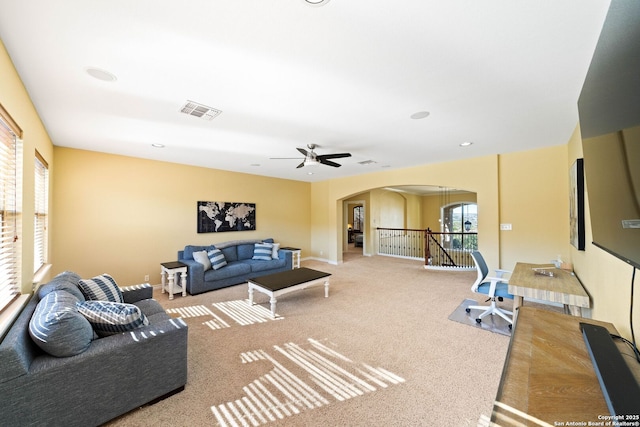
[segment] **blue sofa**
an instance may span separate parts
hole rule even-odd
[[[247,282],[247,280],[264,275],[290,270],[293,266],[292,252],[279,249],[277,259],[263,260],[254,259],[255,243],[269,243],[274,244],[274,240],[270,238],[262,240],[236,240],[206,246],[188,245],[182,250],[178,251],[178,260],[188,266],[187,283],[187,292],[193,295]],[[212,268],[205,270],[205,266],[194,259],[194,252],[208,251],[215,248],[219,249],[222,253],[227,264],[217,270]]]
[[[59,275],[33,295],[0,344],[0,424],[8,426],[98,426],[129,411],[182,390],[187,382],[187,349],[188,327],[181,318],[172,319],[152,296],[152,287],[148,284],[122,288],[124,302],[137,306],[146,316],[149,324],[130,331],[99,338],[89,334],[86,349],[74,350],[72,355],[62,355],[57,351],[50,354],[35,344],[29,332],[31,320],[40,301],[51,299],[78,301],[73,274]],[[65,346],[82,338],[83,330],[75,324],[76,315],[69,308],[58,305],[60,326],[46,326],[58,330],[48,344],[54,346]]]

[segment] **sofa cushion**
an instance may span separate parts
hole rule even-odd
[[[133,304],[117,303],[109,301],[87,301],[77,303],[78,310],[89,322],[93,327],[98,336],[103,337],[133,330],[149,324],[149,321],[139,307]]]
[[[146,299],[138,301],[132,303],[137,306],[148,319],[155,314],[160,313],[165,313],[165,311],[159,303],[154,299]]]
[[[209,261],[208,253],[205,249],[201,251],[193,252],[193,259],[203,265],[205,271],[210,269],[212,268],[212,264],[210,260]]]
[[[256,243],[254,246],[253,256],[252,259],[255,260],[261,260],[268,261],[272,260],[273,245],[270,243]]]
[[[255,242],[250,243],[240,244],[237,247],[238,256],[238,260],[244,260],[251,259],[254,255]]]
[[[208,250],[212,247],[211,246],[191,245],[186,245],[183,254],[184,259],[194,259],[193,257],[193,253],[199,251]]]
[[[72,294],[82,301],[86,299],[78,287],[78,282],[82,279],[79,275],[73,272],[65,271],[56,276],[48,283],[42,286],[38,290],[38,296],[41,301],[48,293],[57,290],[64,290]]]
[[[91,301],[109,301],[119,303],[123,303],[124,301],[121,291],[114,279],[109,274],[103,274],[90,279],[82,279],[78,282],[78,286],[85,297],[86,300]]]
[[[50,355],[58,357],[67,357],[82,353],[89,347],[94,336],[92,327],[85,317],[78,312],[76,305],[80,300],[72,294],[64,290],[55,290],[45,295],[43,299],[38,303],[29,323],[29,333],[35,344]]]
[[[216,270],[210,270],[205,272],[204,279],[206,282],[224,279],[241,275],[246,274],[251,272],[251,268],[249,264],[245,262],[235,261],[237,262],[230,262],[223,268]]]
[[[221,251],[217,248],[213,248],[207,252],[207,255],[211,265],[214,270],[217,270],[227,265],[226,259]]]
[[[234,246],[229,246],[221,248],[217,248],[221,250],[224,255],[227,262],[230,263],[228,262],[238,261],[239,259],[238,255],[237,246],[233,245]]]
[[[280,259],[274,260],[272,259],[268,261],[260,260],[248,260],[244,262],[251,266],[251,272],[259,272],[284,267],[286,264],[286,260]]]

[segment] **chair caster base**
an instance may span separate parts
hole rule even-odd
[[[470,313],[471,310],[468,308],[467,308],[464,310],[468,313]]]

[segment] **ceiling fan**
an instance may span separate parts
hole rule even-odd
[[[351,157],[351,153],[341,153],[321,155],[317,155],[313,150],[318,146],[315,144],[307,144],[308,151],[302,148],[296,148],[300,153],[305,156],[302,163],[300,163],[296,168],[301,168],[305,166],[316,166],[322,164],[334,167],[340,167],[341,165],[330,160],[331,159]],[[274,159],[299,159],[297,158],[271,158]]]

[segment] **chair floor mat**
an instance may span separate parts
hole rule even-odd
[[[484,317],[480,323],[477,323],[475,319],[480,314],[480,310],[475,310],[470,313],[466,313],[466,308],[471,305],[477,305],[478,303],[472,299],[465,299],[454,311],[448,318],[450,320],[477,328],[504,335],[511,336],[511,329],[509,329],[509,323],[501,317],[497,315],[492,315]]]

